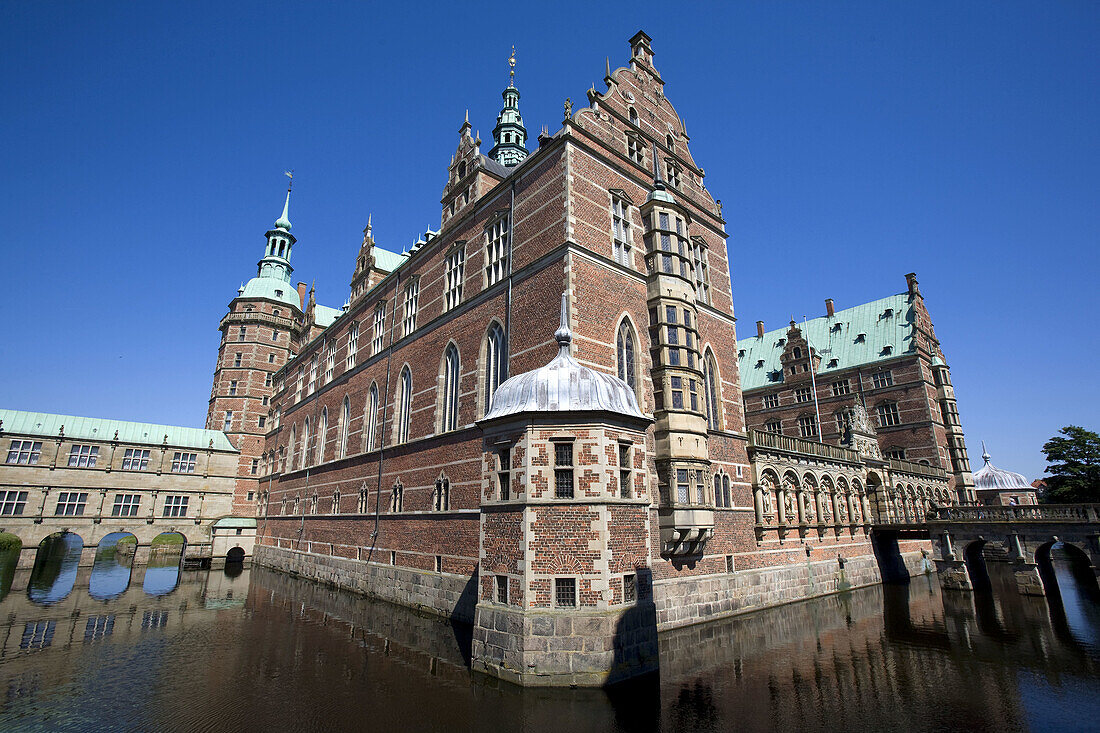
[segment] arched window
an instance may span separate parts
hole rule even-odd
[[[722,506],[721,501],[722,493],[721,476],[718,472],[713,475],[713,490],[715,498],[716,506]]]
[[[291,426],[289,441],[285,455],[289,457],[284,466],[284,471],[292,471],[294,467],[293,464],[296,454],[297,444],[297,428],[295,424]]]
[[[670,151],[674,151],[675,147],[674,140],[671,134],[666,136],[666,145]]]
[[[723,506],[728,508],[732,507],[732,500],[729,475],[723,474],[722,479]]]
[[[619,378],[626,383],[637,393],[636,365],[635,355],[636,347],[633,330],[628,320],[624,318],[618,330],[616,342],[617,354],[617,373]]]
[[[638,115],[634,107],[630,107],[628,115],[630,123],[634,125],[638,125]]]
[[[309,464],[309,451],[310,429],[310,422],[308,417],[304,420],[304,425],[302,437],[300,461],[300,468],[306,468]]]
[[[327,408],[323,408],[321,414],[318,430],[317,447],[315,463],[323,463],[325,460],[325,446],[327,437],[328,421]]]
[[[719,381],[717,367],[712,350],[708,348],[704,360],[704,384],[708,424],[708,428],[712,430],[721,430],[721,417],[718,385]]]
[[[350,400],[346,395],[343,402],[340,420],[338,450],[337,458],[344,458],[347,454],[350,417]]]
[[[405,366],[401,373],[399,382],[398,407],[394,429],[394,443],[401,443],[406,442],[408,438],[412,391],[412,384],[411,373],[408,366]]]
[[[465,161],[460,162],[457,170],[457,179],[461,179],[465,176],[466,172],[466,165]]]
[[[449,344],[444,355],[442,375],[440,432],[447,432],[457,429],[458,421],[460,363],[458,351],[454,344]]]
[[[507,363],[504,340],[504,331],[498,322],[494,321],[490,326],[486,335],[485,350],[485,369],[484,400],[483,409],[487,413],[491,405],[492,397],[498,387],[507,377]]]
[[[370,389],[364,417],[364,431],[363,435],[364,445],[364,451],[369,451],[374,450],[377,427],[378,393],[378,388],[376,383],[372,383]]]

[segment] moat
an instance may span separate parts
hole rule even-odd
[[[0,557],[0,729],[15,731],[158,730],[568,730],[572,731],[879,730],[1095,730],[1100,716],[1100,601],[1062,562],[1055,562],[1060,598],[1020,597],[992,571],[992,592],[941,592],[934,577],[915,577],[910,584],[872,587],[661,634],[659,676],[607,689],[524,690],[469,671],[471,628],[256,567],[181,572],[170,555],[142,570],[142,583],[134,582],[124,557],[104,552],[93,568],[79,568],[63,547],[37,569],[17,571]]]

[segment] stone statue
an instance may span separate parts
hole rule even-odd
[[[794,506],[793,495],[792,491],[789,489],[783,490],[783,504],[787,523],[793,523],[797,521],[797,513]]]
[[[572,105],[571,98],[567,98],[564,103],[564,115],[567,119],[571,117],[572,113]]]
[[[765,485],[761,490],[761,497],[762,511],[765,516],[772,514],[772,502],[771,493],[772,493],[770,485]]]

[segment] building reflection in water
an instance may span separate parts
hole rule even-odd
[[[95,568],[79,568],[62,599],[44,606],[17,570],[8,595],[0,603],[0,690],[8,691],[0,706],[0,728],[266,729],[609,730],[968,730],[1078,729],[1100,718],[1099,606],[1073,585],[1070,572],[1055,565],[1064,589],[1059,599],[1021,597],[993,564],[990,592],[942,594],[933,578],[917,578],[908,586],[875,587],[667,633],[659,638],[661,674],[605,690],[525,690],[469,672],[470,628],[262,569],[184,572],[163,595],[148,594],[137,567],[121,592],[117,558],[102,557]]]

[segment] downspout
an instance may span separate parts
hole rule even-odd
[[[382,402],[383,414],[380,426],[380,441],[377,478],[376,503],[373,529],[371,533],[371,548],[368,558],[369,562],[373,554],[379,534],[381,494],[381,482],[383,474],[385,435],[385,427],[388,414],[388,397],[390,390],[391,372],[397,299],[400,292],[401,276],[399,268],[396,272],[396,278],[391,315],[391,335],[390,346],[386,364],[386,375],[384,397]]]

